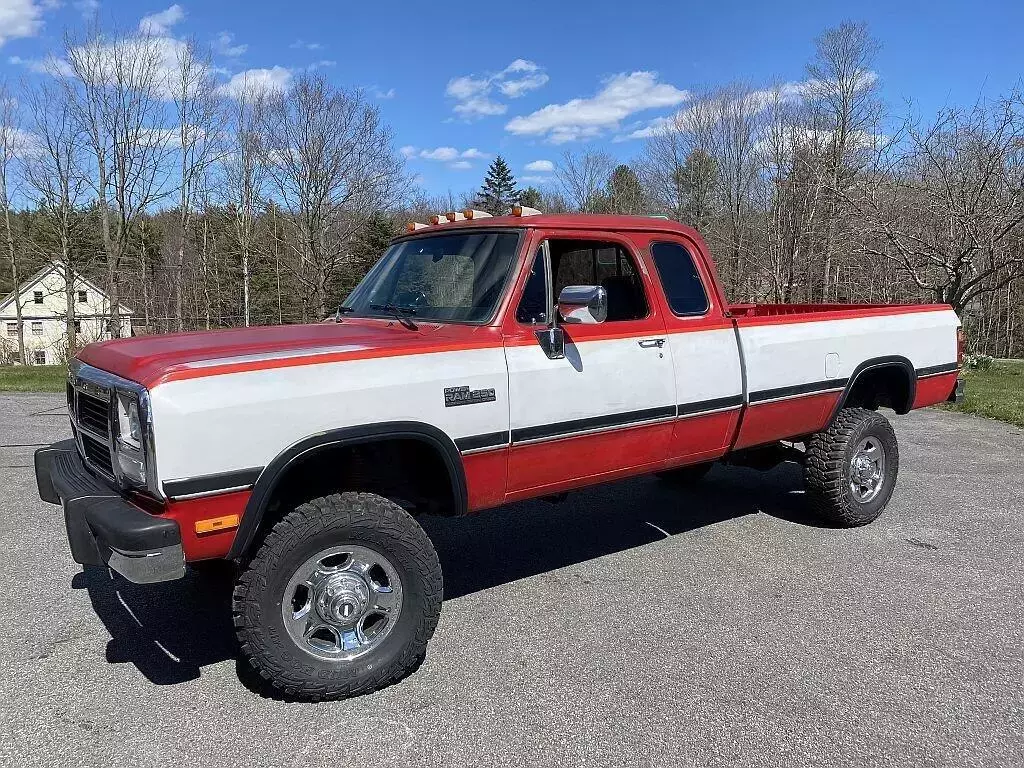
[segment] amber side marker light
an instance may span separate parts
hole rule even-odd
[[[464,214],[460,212],[452,211],[448,211],[445,215],[448,221],[452,222],[464,220],[466,218]]]
[[[533,208],[516,204],[511,207],[511,215],[517,217],[539,215],[542,213],[540,210]]]
[[[239,523],[239,515],[234,514],[213,518],[195,521],[195,533],[201,534],[237,528]]]
[[[427,228],[428,225],[417,222],[408,222],[406,225],[406,231],[411,233],[421,229]]]
[[[491,214],[485,211],[474,209],[465,209],[462,213],[465,219],[469,220],[485,218],[491,217]]]

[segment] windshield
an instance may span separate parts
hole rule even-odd
[[[412,239],[392,245],[345,301],[341,311],[363,316],[411,316],[417,320],[482,323],[490,319],[499,300],[515,257],[519,238],[518,231],[452,233]]]

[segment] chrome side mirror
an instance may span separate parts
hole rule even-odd
[[[600,286],[587,286],[573,285],[564,287],[559,295],[557,306],[559,314],[564,323],[597,324],[604,322],[607,318],[608,310],[608,299],[606,289]]]
[[[550,359],[561,359],[565,357],[564,350],[564,333],[563,329],[557,326],[549,326],[541,330],[536,331],[536,336],[541,347],[546,356]]]

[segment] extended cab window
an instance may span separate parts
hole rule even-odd
[[[689,252],[679,243],[657,242],[651,245],[651,254],[657,270],[671,310],[676,316],[701,315],[707,312],[709,308],[708,298],[695,264]]]
[[[486,322],[492,315],[501,295],[517,250],[520,233],[507,231],[440,234],[406,240],[392,245],[341,306],[343,312],[364,316],[388,316],[396,312],[410,315],[417,319],[451,322]]]

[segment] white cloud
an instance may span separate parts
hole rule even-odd
[[[314,71],[323,68],[328,68],[336,66],[337,62],[334,60],[322,59],[307,66],[307,71]]]
[[[0,46],[11,39],[31,37],[39,33],[43,25],[42,14],[44,8],[32,0],[1,0],[0,5]]]
[[[89,19],[99,10],[100,4],[97,0],[76,0],[73,4],[73,6],[84,18]]]
[[[5,142],[9,141],[12,156],[24,159],[39,154],[43,147],[38,136],[33,133],[17,128],[0,126],[0,134],[7,133],[0,140]]]
[[[400,148],[399,153],[408,160],[417,159],[446,163],[451,169],[462,170],[473,167],[472,160],[481,160],[489,158],[489,155],[474,147],[462,150],[449,146],[442,146],[431,149],[420,149],[411,145],[407,145]]]
[[[393,98],[396,96],[396,92],[395,88],[390,88],[385,90],[378,86],[374,85],[369,88],[369,92],[373,98],[381,100],[388,100]]]
[[[528,184],[545,184],[553,181],[553,176],[535,175],[524,175],[518,178],[519,180]]]
[[[616,129],[622,120],[640,111],[676,106],[689,98],[690,94],[669,84],[658,82],[656,72],[638,71],[629,74],[620,73],[605,80],[600,91],[590,98],[576,98],[562,104],[550,104],[528,115],[514,118],[505,126],[507,131],[519,135],[542,135],[555,144],[598,136],[608,129]]]
[[[224,84],[220,88],[221,93],[232,98],[238,98],[247,91],[266,92],[280,92],[285,90],[289,87],[292,76],[291,70],[278,66],[270,68],[255,68],[236,73]]]
[[[227,31],[222,31],[213,39],[213,48],[216,53],[231,58],[235,58],[244,54],[248,50],[248,45],[244,44],[234,44],[234,34]]]
[[[289,45],[289,48],[296,49],[302,49],[312,51],[322,50],[324,47],[321,43],[315,42],[309,42],[299,39]]]
[[[543,172],[548,173],[553,172],[554,168],[553,162],[549,160],[538,160],[525,164],[525,170],[538,173]]]
[[[8,58],[8,63],[12,65],[22,66],[32,72],[40,74],[57,74],[67,76],[73,74],[69,63],[66,60],[50,55],[46,58],[42,59],[27,59],[17,56],[12,56]]]
[[[454,78],[449,81],[445,90],[446,95],[457,102],[453,108],[455,113],[466,119],[504,114],[507,110],[507,105],[492,99],[491,95],[495,89],[508,98],[517,98],[544,85],[549,79],[543,68],[530,60],[516,59],[500,72],[480,75],[472,74]]]
[[[459,157],[459,151],[452,147],[443,146],[430,150],[423,150],[419,153],[419,157],[429,160],[442,161],[449,161],[454,160]]]
[[[174,4],[164,10],[157,13],[145,16],[139,22],[139,31],[146,34],[157,35],[162,35],[167,33],[171,27],[183,20],[185,17],[185,10],[178,4]]]
[[[453,109],[456,113],[468,119],[474,117],[490,116],[504,114],[507,110],[507,105],[493,101],[485,97],[475,97],[459,103]]]

